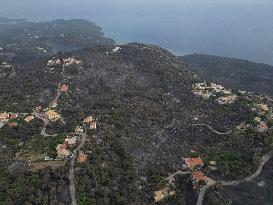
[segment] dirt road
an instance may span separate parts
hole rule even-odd
[[[227,132],[220,132],[216,130],[209,125],[204,123],[200,123],[196,124],[188,124],[186,125],[195,126],[205,126],[209,128],[210,130],[219,135],[227,135],[232,133],[234,131],[232,130],[231,130]]]

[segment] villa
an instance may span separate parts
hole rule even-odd
[[[204,166],[204,164],[201,158],[199,157],[195,158],[184,158],[183,161],[184,159],[184,164],[183,166],[184,168],[192,170],[196,168],[200,168],[200,167]]]
[[[203,174],[203,173],[199,171],[195,171],[194,173],[193,171],[191,175],[192,181],[194,188],[195,189],[199,191],[202,187],[202,183],[201,185],[202,181],[205,185],[208,182],[209,178]]]
[[[52,110],[47,110],[49,111],[45,112],[46,116],[50,119],[48,120],[55,121],[56,121],[60,119],[61,118],[60,113],[59,115],[56,111]]]

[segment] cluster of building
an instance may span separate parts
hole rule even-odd
[[[225,88],[221,85],[215,84],[213,83],[209,84],[205,82],[203,83],[197,83],[193,85],[193,93],[196,95],[201,97],[205,99],[209,99],[211,97],[218,97],[216,101],[220,104],[229,104],[233,103],[237,100],[237,96],[235,94],[234,95],[230,89],[227,89]]]
[[[78,137],[74,135],[70,136],[67,136],[67,137],[62,144],[59,144],[56,146],[57,156],[56,160],[63,160],[69,158],[72,154],[73,153],[69,150],[72,148],[74,148],[78,140]],[[86,162],[87,158],[87,154],[85,154],[82,150],[80,151],[79,152],[77,158],[77,162],[83,163]]]
[[[3,126],[8,125],[9,127],[13,127],[18,125],[18,123],[14,120],[18,118],[19,114],[18,113],[2,112],[4,113],[0,113],[0,128],[3,128]]]
[[[247,123],[246,121],[242,122],[238,127],[237,125],[237,129],[242,130],[246,130],[250,128],[256,128],[256,130],[260,133],[264,133],[268,132],[269,128],[269,121],[273,121],[273,113],[271,107],[267,104],[263,102],[267,101],[271,101],[272,103],[272,100],[267,97],[261,96],[257,96],[250,92],[240,91],[239,92],[243,95],[245,95],[245,97],[250,103],[247,104],[248,106],[252,111],[254,115],[254,118]]]
[[[34,118],[34,116],[30,115],[29,115],[26,113],[19,113],[7,112],[4,112],[0,113],[0,129],[4,127],[6,125],[10,127],[14,127],[18,125],[18,123],[19,119],[23,119],[27,122],[31,122]]]
[[[237,99],[237,96],[235,95],[230,95],[226,96],[223,96],[218,98],[217,101],[219,104],[230,104],[234,103]]]
[[[56,58],[49,60],[48,59],[47,65],[48,67],[53,68],[63,66],[65,66],[78,65],[82,63],[82,61],[77,59],[73,57],[69,57],[71,58],[58,59],[54,59]]]
[[[208,177],[202,172],[200,170],[204,165],[204,163],[200,157],[195,157],[197,158],[183,158],[183,170],[187,171],[183,173],[190,173],[190,175],[193,187],[197,192],[201,191],[202,187],[208,183],[211,179]],[[156,203],[161,201],[171,196],[175,196],[176,192],[173,190],[168,186],[169,187],[164,187],[164,188],[154,192],[154,200]],[[210,161],[209,164],[209,168],[213,171],[217,170],[216,163],[217,165],[216,161]],[[175,178],[172,174],[168,179],[169,181],[169,185],[171,184],[173,188],[175,185]]]
[[[84,133],[84,129],[86,129],[82,126],[76,126],[75,131],[76,134],[75,134],[71,136],[67,136],[63,143],[56,146],[57,154],[57,159],[64,159],[68,158],[72,154],[69,149],[70,148],[74,147],[77,142],[77,135],[81,133]],[[89,116],[85,118],[83,122],[86,127],[86,128],[93,129],[97,129],[96,120],[93,116]],[[80,151],[78,155],[77,160],[79,162],[85,162],[87,158],[87,155],[82,151]],[[56,112],[52,110],[50,110],[46,112],[47,115],[49,111],[54,112]],[[51,119],[50,116],[49,114],[48,118]]]
[[[256,112],[258,116],[254,117],[254,120],[256,124],[258,124],[257,128],[258,132],[263,133],[267,132],[269,129],[269,128],[266,122],[262,120],[262,116],[266,116],[271,119],[273,119],[273,115],[267,104],[261,103],[259,103],[261,104],[255,104],[255,105],[252,109],[252,111]]]
[[[207,184],[211,179],[204,174],[204,173],[200,171],[200,168],[204,166],[204,163],[200,157],[196,157],[198,158],[184,158],[183,161],[184,161],[183,168],[190,171],[191,175],[191,178],[193,186],[194,189],[199,192],[205,184]],[[211,167],[215,167],[216,163],[215,161],[211,161],[210,163]]]
[[[60,59],[52,59],[48,61],[47,64],[48,67],[57,67],[62,65],[60,64],[62,64]]]
[[[76,144],[77,140],[77,136],[67,136],[63,143],[64,144],[59,144],[56,146],[57,154],[57,159],[65,159],[69,157],[71,153],[69,150],[69,147],[73,147]]]

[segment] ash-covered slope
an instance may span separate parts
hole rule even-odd
[[[197,54],[193,54],[180,57],[181,60],[191,65],[190,68],[200,74],[204,78],[210,81],[217,82],[226,86],[238,89],[250,91],[254,91],[262,93],[266,93],[273,96],[273,66],[268,65],[259,63],[256,63],[244,60],[228,58],[221,57],[208,55]]]

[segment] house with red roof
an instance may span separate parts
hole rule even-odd
[[[68,141],[64,141],[64,143],[62,144],[60,148],[63,149],[65,149],[65,151],[68,147]]]
[[[77,162],[83,163],[86,162],[87,158],[87,155],[82,151],[80,151],[78,157],[77,158]]]
[[[191,173],[191,177],[194,188],[195,189],[199,191],[202,187],[202,183],[201,185],[202,182],[206,184],[208,182],[209,178],[201,172],[199,171],[195,171]]]
[[[260,125],[257,126],[258,130],[258,132],[262,133],[267,132],[269,128],[267,124],[263,121],[262,122],[261,120]]]
[[[17,113],[13,113],[10,115],[10,119],[15,119],[19,116],[18,115]]]
[[[199,157],[195,158],[186,158],[182,159],[184,160],[184,167],[188,169],[193,170],[196,168],[200,168],[200,167],[204,166],[204,164],[201,158]]]
[[[68,85],[64,84],[60,86],[60,91],[63,92],[67,92],[68,90]]]
[[[9,127],[14,127],[18,125],[16,122],[11,122],[9,123],[8,124]]]
[[[97,125],[95,121],[93,122],[91,122],[90,125],[90,129],[96,129],[97,127]]]

